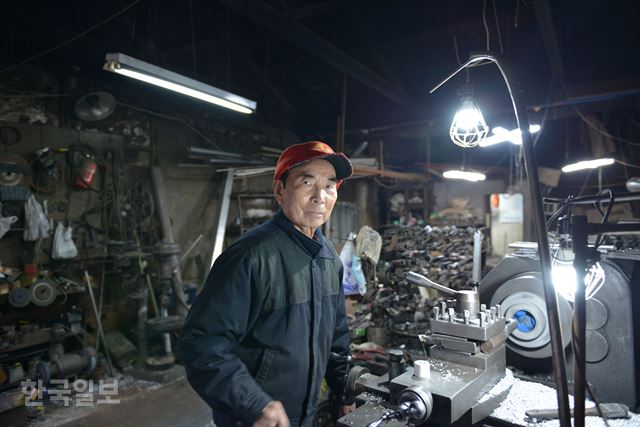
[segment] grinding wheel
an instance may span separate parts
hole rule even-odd
[[[8,299],[9,303],[14,307],[19,308],[25,307],[27,305],[31,302],[31,296],[29,290],[22,287],[17,287],[10,292]]]
[[[53,303],[57,295],[57,291],[52,283],[47,281],[38,281],[30,286],[31,299],[33,303],[39,306],[47,306]]]

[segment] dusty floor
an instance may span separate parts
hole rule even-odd
[[[160,385],[153,385],[144,389],[120,395],[120,403],[111,405],[98,405],[88,408],[66,407],[55,409],[45,416],[30,422],[25,415],[24,407],[0,415],[0,424],[4,427],[24,426],[39,427],[82,427],[86,426],[95,427],[139,427],[143,426],[174,427],[200,427],[211,426],[211,413],[209,408],[191,388],[184,377],[171,383]]]

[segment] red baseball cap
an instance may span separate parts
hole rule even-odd
[[[281,179],[284,173],[311,160],[318,159],[323,159],[328,161],[335,167],[337,182],[338,187],[343,180],[352,176],[353,170],[351,163],[344,153],[337,153],[328,145],[319,141],[304,142],[306,143],[295,144],[288,147],[282,152],[278,160],[275,168],[274,181]]]

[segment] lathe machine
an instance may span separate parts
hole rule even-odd
[[[409,272],[406,280],[415,285],[434,289],[452,298],[435,307],[430,319],[431,335],[420,335],[420,339],[428,350],[428,355],[423,358],[414,357],[413,366],[404,367],[402,351],[391,350],[389,356],[389,369],[387,374],[380,376],[370,374],[363,367],[355,367],[350,370],[347,392],[356,396],[357,409],[339,420],[338,425],[345,427],[377,427],[386,423],[390,426],[410,423],[417,425],[428,423],[448,425],[470,425],[487,417],[507,394],[510,388],[495,390],[497,384],[505,374],[506,360],[505,338],[516,328],[516,321],[504,317],[500,305],[488,307],[480,303],[477,289],[456,291],[437,284],[421,275]]]

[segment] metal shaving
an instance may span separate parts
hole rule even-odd
[[[548,427],[555,427],[560,425],[558,420],[553,420],[539,421],[526,417],[525,411],[531,409],[546,409],[557,408],[556,392],[553,388],[537,383],[529,382],[514,378],[512,387],[507,397],[491,415],[496,418],[510,422],[517,425],[525,426]],[[628,419],[614,419],[608,420],[609,426],[613,427],[632,426],[640,426],[640,415],[631,413]],[[605,422],[598,417],[586,417],[585,422],[586,426],[591,427],[605,427]],[[503,382],[501,381],[489,392],[495,394],[496,389]],[[590,407],[594,405],[592,401],[586,400],[586,407]],[[569,404],[573,408],[573,396],[569,396]]]
[[[493,398],[495,396],[497,396],[506,391],[513,385],[514,379],[513,374],[511,370],[507,369],[504,376],[489,392],[482,396],[478,402],[478,404],[484,403],[486,401]]]

